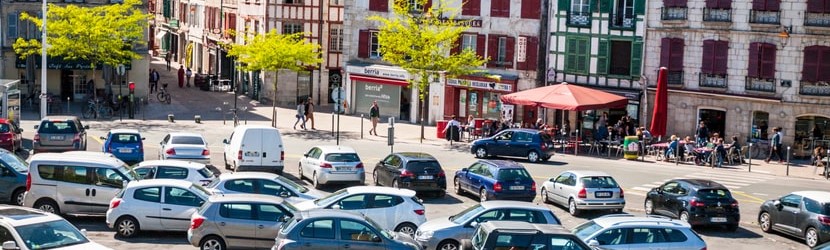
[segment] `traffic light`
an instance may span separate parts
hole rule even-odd
[[[131,94],[134,93],[135,89],[135,83],[133,82],[129,82],[128,87],[129,90]]]

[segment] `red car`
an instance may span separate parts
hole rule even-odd
[[[2,148],[14,152],[22,147],[22,130],[14,123],[7,119],[0,118],[0,148]]]

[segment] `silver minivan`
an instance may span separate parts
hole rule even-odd
[[[540,189],[543,202],[553,202],[567,207],[570,215],[576,215],[582,210],[610,210],[614,212],[621,212],[625,206],[624,192],[614,179],[609,174],[598,171],[582,171],[573,170],[561,172],[558,176],[545,181]]]

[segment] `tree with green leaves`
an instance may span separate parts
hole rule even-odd
[[[227,44],[223,45],[228,49],[228,55],[237,58],[240,66],[238,68],[244,71],[273,71],[278,74],[280,70],[301,71],[306,69],[311,65],[315,65],[322,62],[321,49],[318,44],[312,43],[303,38],[304,33],[284,34],[280,34],[273,30],[265,34],[255,35],[252,38],[247,35],[244,36],[245,40],[245,44]],[[273,81],[274,95],[272,102],[272,126],[276,128],[276,106],[278,78]]]
[[[143,4],[141,0],[124,0],[123,3],[87,7],[75,5],[67,5],[63,6],[52,4],[48,5],[46,29],[47,55],[54,57],[59,57],[69,60],[82,60],[89,61],[93,70],[93,80],[96,67],[103,65],[116,66],[122,64],[128,64],[135,59],[140,59],[141,55],[132,50],[132,46],[145,44],[144,33],[151,15],[143,13]],[[17,55],[21,58],[40,54],[42,45],[39,40],[18,38],[13,46]],[[42,28],[42,18],[23,13],[20,18],[35,23],[38,27]]]
[[[461,34],[469,28],[469,24],[456,20],[460,9],[447,7],[449,2],[443,0],[439,0],[437,7],[425,7],[430,0],[416,0],[414,4],[407,0],[394,0],[393,11],[394,15],[388,18],[379,16],[373,16],[368,19],[380,22],[378,38],[379,52],[384,60],[401,67],[410,74],[409,86],[418,90],[420,106],[421,142],[424,138],[425,108],[425,99],[429,93],[430,79],[443,72],[448,76],[455,76],[481,72],[480,67],[486,63],[487,59],[479,57],[473,50],[465,49],[458,53],[450,53],[452,49],[458,45]]]

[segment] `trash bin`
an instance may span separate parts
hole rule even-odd
[[[445,139],[446,138],[444,133],[443,133],[448,123],[448,121],[444,120],[438,120],[436,123],[437,135],[436,133],[437,138],[441,139]]]
[[[639,140],[637,136],[626,136],[624,139],[623,148],[624,146],[624,158],[630,160],[635,160],[638,158],[640,150],[639,149]]]

